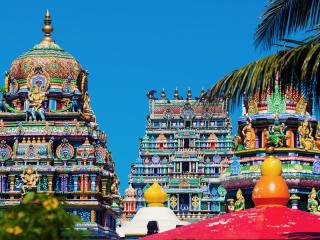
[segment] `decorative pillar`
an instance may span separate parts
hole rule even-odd
[[[76,175],[71,176],[73,177],[73,191],[76,192],[78,191],[78,177],[80,176]]]
[[[90,175],[91,183],[91,187],[90,185],[91,189],[91,192],[96,192],[96,181],[95,183],[96,176],[94,175]]]
[[[14,190],[15,175],[9,175],[10,185],[10,192],[13,192]]]
[[[13,192],[14,190],[15,175],[9,175],[10,185],[10,192]],[[14,196],[10,196],[10,199],[14,199]]]
[[[95,210],[91,210],[90,219],[91,222],[96,222],[96,214]]]
[[[89,176],[88,175],[84,175],[84,187],[83,192],[85,192],[89,191]]]
[[[53,182],[53,175],[50,174],[49,176],[49,174],[47,175],[48,179],[48,191],[51,192],[53,191],[52,187],[53,185],[52,180]]]
[[[108,179],[103,179],[101,180],[102,184],[102,196],[104,196],[105,198],[106,194],[107,180]]]

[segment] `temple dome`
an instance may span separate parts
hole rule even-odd
[[[21,55],[12,62],[10,69],[10,82],[6,83],[8,92],[11,87],[13,79],[17,81],[22,89],[25,82],[28,86],[31,77],[40,73],[48,78],[48,82],[58,83],[67,80],[65,79],[74,80],[73,83],[77,83],[77,79],[79,79],[79,74],[83,71],[81,66],[77,60],[70,54],[57,45],[51,36],[53,29],[51,25],[51,18],[48,10],[45,16],[44,25],[42,29],[44,33],[44,37],[41,42],[28,51]]]

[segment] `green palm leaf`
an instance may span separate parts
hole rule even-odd
[[[225,98],[227,97],[233,104],[239,104],[242,95],[251,96],[258,93],[260,96],[268,89],[273,91],[275,86],[276,75],[279,74],[279,80],[280,88],[283,92],[289,86],[295,86],[298,91],[303,91],[307,95],[306,97],[314,99],[316,103],[319,103],[320,95],[320,82],[319,84],[320,70],[319,66],[320,58],[320,44],[317,38],[317,41],[312,40],[300,46],[276,53],[240,68],[227,75],[215,84],[203,97],[212,102],[216,97]]]
[[[300,30],[316,26],[320,21],[320,17],[319,13],[320,9],[320,0],[271,0],[261,17],[261,21],[257,28],[256,33],[255,40],[256,46],[261,46],[265,48],[269,48],[278,41],[280,40],[290,33],[294,33]]]

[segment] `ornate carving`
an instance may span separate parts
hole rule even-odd
[[[288,138],[286,135],[286,126],[283,122],[280,126],[279,117],[277,113],[276,112],[275,117],[274,123],[273,125],[269,127],[266,138],[267,138],[267,147],[284,147],[286,143],[286,139]]]
[[[12,150],[10,146],[7,143],[6,145],[6,141],[2,140],[0,144],[0,159],[1,161],[5,161],[11,158],[12,154]]]
[[[307,117],[306,117],[304,121],[301,124],[298,129],[299,136],[299,140],[301,147],[302,147],[307,150],[310,150],[314,148],[314,139],[312,135],[313,130],[311,124],[309,124]]]
[[[61,160],[70,160],[74,155],[74,149],[72,145],[70,144],[66,138],[64,138],[59,146],[57,147],[56,152],[57,157]]]
[[[23,174],[21,178],[23,182],[22,190],[23,192],[23,196],[26,192],[26,190],[33,189],[37,187],[37,183],[39,178],[36,170],[31,167],[32,166],[27,166],[24,170]]]
[[[309,212],[315,214],[319,214],[320,210],[318,204],[318,200],[317,202],[316,195],[317,195],[316,192],[315,188],[312,188],[312,189],[308,197],[308,201],[307,208]]]
[[[296,109],[296,113],[303,115],[306,115],[307,102],[306,101],[304,97],[305,96],[301,96],[298,102],[297,101]]]
[[[239,188],[236,194],[236,197],[237,199],[235,203],[235,211],[237,211],[244,210],[245,208],[245,200],[242,194],[242,190],[240,189]]]
[[[254,128],[252,126],[252,119],[248,117],[245,125],[242,130],[242,133],[244,137],[244,145],[245,149],[254,149],[255,147],[256,136],[254,130]]]

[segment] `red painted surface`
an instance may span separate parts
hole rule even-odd
[[[144,240],[176,240],[207,239],[205,240],[214,239],[320,239],[320,216],[308,213],[303,211],[291,209],[284,206],[267,206],[265,207],[259,207],[231,213],[218,216],[189,225],[177,228],[172,230],[142,238]]]

